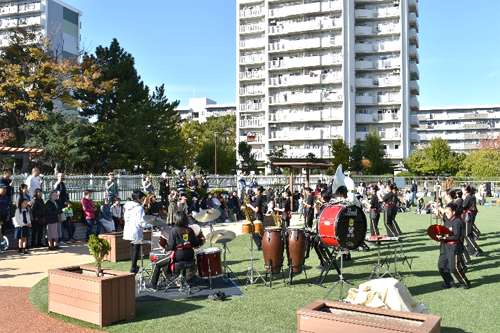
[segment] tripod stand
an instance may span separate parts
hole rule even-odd
[[[226,241],[225,243],[224,241],[222,250],[223,252],[223,277],[224,281],[229,282],[226,280],[230,277],[229,276],[227,272],[229,269],[229,272],[235,276],[238,280],[239,283],[240,281],[238,277],[227,264],[226,259],[226,252],[232,253],[228,249]]]
[[[140,245],[141,259],[141,266],[136,276],[138,292],[146,291],[147,290],[145,285],[146,283],[146,278],[150,278],[151,275],[149,271],[145,268],[144,269],[143,260],[144,256],[143,247],[144,244],[151,244],[152,242],[153,241],[146,240],[140,239],[142,240],[132,242],[132,244],[136,245]]]
[[[378,257],[373,269],[369,277],[370,280],[374,275],[378,278],[382,278],[383,277],[387,274],[389,274],[390,277],[394,277],[390,273],[381,262],[381,250],[380,252],[381,243],[380,241],[376,241],[377,246],[378,250]],[[380,274],[380,269],[383,268],[385,272],[381,275]]]
[[[250,260],[251,266],[248,268],[245,289],[247,289],[247,287],[248,283],[253,284],[257,282],[260,279],[264,282],[267,287],[267,283],[265,280],[258,271],[254,268],[253,261],[253,239],[254,233],[253,230],[250,236]],[[256,275],[254,280],[254,271]]]
[[[340,256],[341,265],[340,268],[339,277],[338,279],[333,285],[324,297],[325,300],[328,296],[338,284],[340,284],[340,288],[339,301],[342,301],[342,293],[343,285],[345,284],[349,286],[352,286],[352,284],[344,279],[342,272],[343,270],[343,255],[349,253],[349,251],[341,251],[336,254]]]

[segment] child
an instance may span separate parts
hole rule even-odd
[[[109,206],[109,201],[107,197],[102,200],[102,204],[100,208],[100,223],[101,221],[103,227],[106,231],[107,232],[113,232],[115,231],[114,222],[112,218],[112,215],[111,210]]]
[[[415,214],[425,214],[424,203],[423,197],[422,199],[421,197],[418,201],[417,208],[415,212]]]
[[[45,219],[44,206],[44,202],[42,198],[42,190],[38,188],[34,192],[34,196],[32,199],[32,218],[33,216],[32,225],[32,235],[31,246],[32,248],[37,247],[41,247],[45,245],[42,242],[43,235],[46,223]]]
[[[274,212],[274,202],[273,200],[269,200],[269,201],[267,205],[267,210],[266,214],[270,214]]]
[[[65,203],[65,208],[62,209],[62,213],[65,214],[66,220],[62,222],[63,224],[63,228],[66,228],[68,232],[68,239],[71,241],[75,241],[74,235],[76,227],[75,226],[72,222],[73,213],[72,204],[72,203],[68,201],[66,202]],[[64,233],[62,237],[64,240]]]
[[[304,198],[303,194],[300,194],[298,202],[299,222],[300,221],[304,221],[304,208],[303,206]]]
[[[18,203],[18,207],[15,212],[14,222],[15,230],[14,236],[18,240],[19,244],[19,248],[18,252],[22,254],[28,254],[27,245],[27,240],[29,236],[29,227],[31,227],[31,223],[29,214],[27,210],[28,205],[28,201],[24,198],[20,198]]]
[[[115,226],[115,230],[117,231],[119,226],[122,226],[122,230],[123,228],[121,221],[122,212],[122,208],[120,204],[120,199],[118,198],[116,198],[111,208],[112,216]]]

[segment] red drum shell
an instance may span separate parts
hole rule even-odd
[[[326,206],[319,216],[317,226],[317,231],[319,236],[325,245],[350,250],[355,249],[362,244],[366,234],[367,226],[366,217],[361,208],[353,205],[349,205],[335,204],[337,205]]]
[[[170,234],[172,229],[171,227],[168,227],[161,230],[161,234],[159,240],[159,246],[165,249],[168,244],[168,240],[169,234]]]
[[[217,277],[222,275],[221,252],[220,248],[213,247],[200,250],[196,252],[197,268],[199,278],[204,278]]]
[[[271,265],[270,260],[272,260],[272,273],[275,274],[280,273],[283,263],[284,241],[282,237],[282,232],[281,228],[277,227],[269,227],[265,229],[262,239],[262,247],[265,265],[268,274],[271,272]]]
[[[302,266],[305,262],[305,256],[307,243],[306,238],[305,229],[302,227],[289,227],[287,231],[287,258],[289,258],[289,266],[293,264],[292,271],[295,273],[302,273]]]
[[[200,226],[196,224],[189,225],[189,227],[193,230],[199,242],[199,245],[192,248],[198,248],[204,245],[205,241],[203,232],[202,231]],[[201,240],[201,244],[200,242]]]

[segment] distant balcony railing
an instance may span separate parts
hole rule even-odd
[[[258,8],[246,9],[240,10],[240,18],[246,18],[251,17],[260,16],[264,14],[262,7],[256,7]]]
[[[251,70],[253,71],[248,71],[240,72],[239,74],[239,78],[242,79],[259,79],[264,77],[265,72],[262,70],[255,70],[257,71]]]
[[[258,111],[263,110],[263,103],[247,103],[243,104],[240,104],[240,111]]]
[[[259,63],[264,62],[264,57],[261,55],[246,55],[244,56],[240,56],[240,63],[250,64],[255,63]]]
[[[244,120],[240,120],[239,122],[239,126],[242,127],[262,127],[263,125],[263,118],[254,118],[252,119]]]

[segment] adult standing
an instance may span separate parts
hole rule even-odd
[[[96,234],[99,235],[101,230],[102,225],[101,221],[96,221],[95,217],[95,213],[96,209],[93,201],[91,197],[93,192],[89,189],[84,191],[84,196],[81,201],[84,215],[87,226],[87,230],[85,238],[85,241],[88,241],[94,225],[96,224],[97,226]]]
[[[467,243],[467,250],[469,254],[475,257],[479,256],[483,251],[477,244],[474,239],[473,232],[476,214],[476,201],[473,190],[469,185],[465,189],[465,195],[463,203],[463,220],[466,225],[466,234],[465,232]]]
[[[125,203],[124,208],[124,218],[125,222],[124,224],[123,239],[131,241],[130,246],[131,265],[130,272],[133,273],[137,273],[139,269],[137,262],[139,258],[141,248],[141,244],[132,244],[143,239],[143,228],[151,228],[151,225],[144,220],[144,211],[143,204],[146,198],[145,194],[139,190],[134,190],[132,194],[132,200]]]
[[[412,206],[415,204],[414,201],[415,200],[417,199],[417,195],[418,187],[414,178],[412,181],[411,190],[412,194],[412,198],[411,202]]]
[[[196,196],[198,196],[198,189],[200,186],[200,185],[195,173],[193,173],[191,174],[191,178],[188,182],[188,186],[191,190],[192,194],[193,194]]]
[[[151,180],[151,175],[147,174],[142,182],[143,191],[149,195],[155,194],[154,193],[154,187]],[[112,200],[111,202],[113,202]]]
[[[39,168],[35,167],[32,170],[32,174],[26,179],[26,183],[28,187],[28,192],[30,197],[34,197],[34,191],[38,188],[42,189],[43,183],[43,178],[44,177],[40,176],[40,172]]]
[[[7,189],[5,195],[9,198],[10,206],[10,210],[12,213],[13,209],[14,191],[14,183],[12,179],[10,179],[10,178],[12,174],[10,170],[8,169],[4,169],[3,172],[3,176],[4,177],[0,178],[0,183],[5,185]]]
[[[105,187],[107,195],[108,201],[113,203],[115,199],[119,197],[119,193],[118,184],[117,180],[116,180],[114,172],[109,172],[108,175],[108,179],[105,183]]]
[[[426,197],[428,194],[429,185],[428,180],[429,179],[425,178],[424,185],[424,196]]]
[[[32,199],[32,218],[33,216],[32,225],[32,237],[31,246],[32,248],[37,247],[41,247],[45,245],[42,243],[43,231],[46,225],[45,215],[45,211],[44,202],[42,196],[42,189],[36,189],[34,195]]]
[[[386,209],[385,219],[384,223],[385,223],[387,234],[390,237],[394,237],[399,236],[395,224],[395,217],[397,210],[397,206],[398,198],[396,193],[394,193],[395,186],[392,184],[388,186],[389,191],[384,195],[383,200],[385,204],[385,211]]]
[[[58,193],[58,197],[59,205],[61,209],[65,207],[67,202],[69,201],[69,197],[66,186],[64,182],[64,174],[62,173],[58,173],[57,176],[57,181],[54,185],[54,190]],[[63,245],[67,245],[64,241],[63,230],[63,222],[59,222],[61,223],[61,236],[59,239],[59,243]]]
[[[378,230],[378,226],[380,215],[380,210],[379,201],[377,193],[379,189],[377,185],[376,185],[374,186],[373,186],[371,191],[370,206],[370,218],[371,222],[370,227],[371,236],[378,235],[380,235],[379,228]]]
[[[62,234],[60,219],[59,218],[59,214],[61,214],[63,207],[59,205],[58,196],[57,191],[51,191],[49,195],[49,199],[45,204],[45,220],[47,224],[47,238],[49,250],[61,249],[58,245],[58,239]]]
[[[185,172],[181,172],[180,175],[180,179],[176,181],[176,186],[179,196],[186,196],[187,198],[187,185],[186,176]]]
[[[247,206],[248,207],[252,209],[254,213],[254,221],[258,220],[262,222],[264,221],[264,194],[263,196],[264,189],[261,185],[256,188],[256,198],[254,204],[246,204]],[[255,243],[257,246],[257,251],[261,251],[262,249],[262,235],[259,233],[253,233],[253,239]]]
[[[170,188],[169,179],[166,172],[163,172],[161,175],[162,178],[159,184],[160,188],[159,187],[159,192],[161,199],[161,203],[162,209],[167,210],[168,210],[168,196],[170,192]]]
[[[207,178],[206,180],[206,175],[202,173],[201,176],[201,182],[200,187],[206,191],[204,192],[208,192],[209,184]]]
[[[434,197],[434,201],[437,201],[437,198],[439,198],[442,196],[440,195],[441,189],[441,185],[438,179],[436,179],[434,186],[434,193],[435,191]]]
[[[244,202],[245,190],[246,186],[246,182],[244,178],[245,174],[245,171],[242,171],[240,177],[238,181],[238,196],[240,200],[240,202]]]
[[[168,209],[167,218],[167,223],[168,225],[172,225],[176,222],[174,220],[175,214],[178,210],[178,205],[179,195],[174,187],[170,189],[170,194],[168,198],[169,205]]]
[[[257,189],[259,186],[258,182],[257,181],[256,177],[253,177],[251,181],[249,186],[252,191],[252,193],[255,193]]]
[[[285,191],[284,193],[283,191],[283,196],[284,200],[282,205],[279,206],[281,207],[276,207],[273,209],[282,213],[282,226],[283,230],[284,230],[288,228],[290,224],[291,214],[291,195],[290,191]]]
[[[312,228],[312,226],[314,215],[314,204],[315,198],[311,188],[309,187],[308,186],[305,190],[307,196],[305,200],[305,221],[306,227],[311,228]]]

